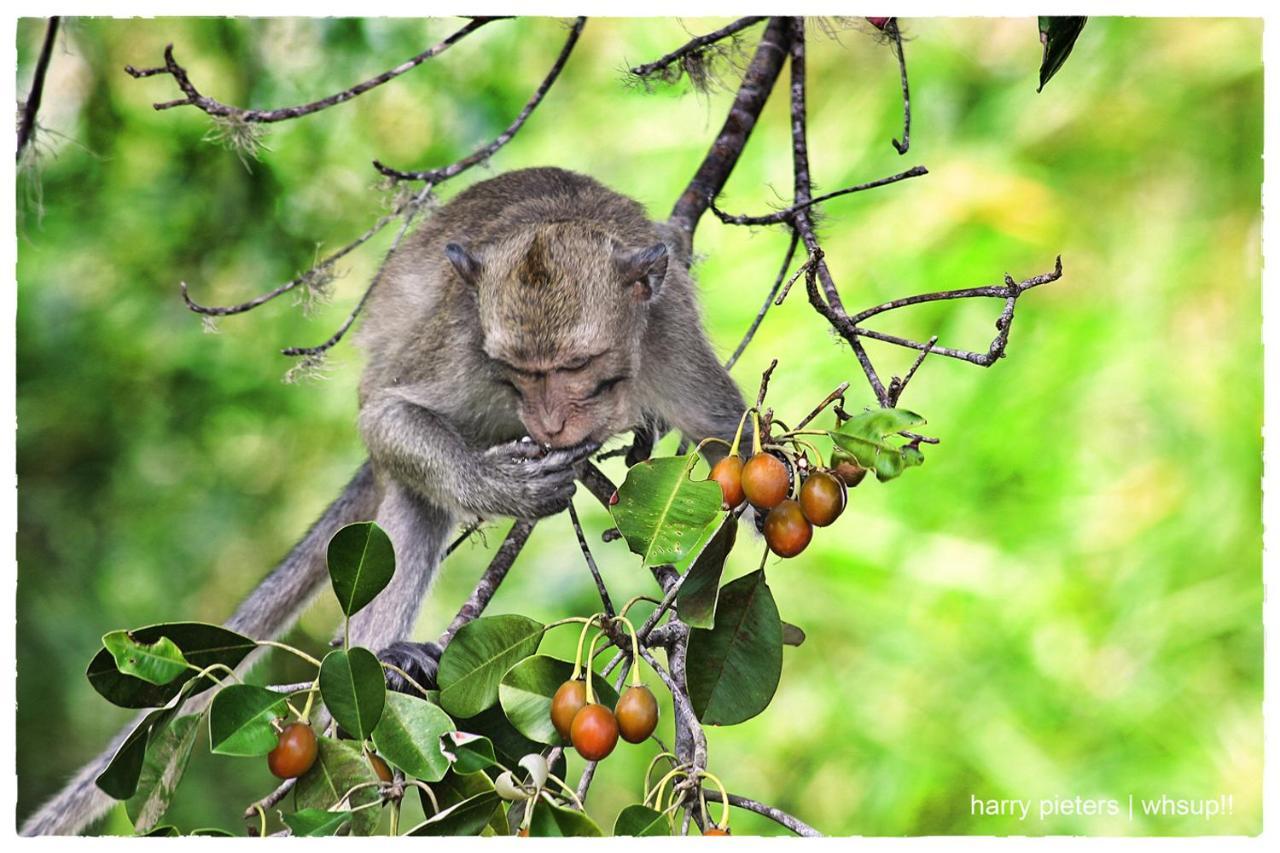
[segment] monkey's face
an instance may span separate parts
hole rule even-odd
[[[446,251],[457,272],[476,288],[483,349],[493,362],[497,380],[517,393],[517,414],[532,438],[551,447],[569,447],[588,440],[602,441],[639,423],[641,415],[631,388],[638,371],[649,302],[658,291],[667,270],[667,249],[661,242],[641,249],[621,247],[606,236],[570,222],[541,227],[503,244],[467,249],[452,243]]]

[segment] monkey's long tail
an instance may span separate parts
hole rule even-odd
[[[255,639],[272,639],[291,627],[327,578],[326,548],[331,535],[344,524],[374,519],[381,494],[370,464],[366,461],[338,497],[275,569],[241,604],[225,626]],[[95,779],[106,767],[128,734],[145,713],[114,737],[105,751],[79,770],[63,789],[23,822],[20,829],[21,836],[74,834],[104,815],[116,802],[96,786]],[[208,699],[208,693],[188,701],[186,708],[197,711]],[[252,654],[240,668],[251,666]]]

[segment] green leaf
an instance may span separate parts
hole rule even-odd
[[[429,782],[439,781],[449,769],[450,762],[441,749],[440,736],[455,729],[452,719],[437,706],[414,696],[392,692],[386,695],[386,704],[380,721],[371,735],[380,755],[407,775]]]
[[[214,827],[205,827],[192,830],[189,834],[190,836],[201,837],[236,837],[234,834],[223,829]]]
[[[536,652],[545,627],[540,623],[518,614],[478,618],[461,627],[449,643],[441,657],[437,679],[441,689],[441,706],[449,713],[457,717],[474,716],[492,705],[498,698],[498,686],[503,676],[512,665]]]
[[[167,810],[177,786],[186,768],[199,731],[200,713],[176,717],[162,726],[155,727],[148,738],[144,760],[138,780],[136,791],[126,803],[126,811],[138,832],[144,832],[156,826]]]
[[[500,760],[508,766],[515,766],[523,756],[540,751],[544,745],[528,738],[515,728],[506,716],[500,705],[495,705],[470,718],[454,718],[459,729],[483,735],[491,741]],[[563,776],[564,754],[557,761],[560,770],[552,770],[559,776]]]
[[[210,708],[209,734],[211,751],[216,754],[252,757],[265,755],[276,747],[279,737],[272,723],[287,713],[286,697],[279,693],[254,685],[234,684],[225,687],[216,694]]]
[[[1069,56],[1087,20],[1087,17],[1057,16],[1039,16],[1038,22],[1043,53],[1039,74],[1039,85],[1036,92],[1042,91],[1047,82],[1057,73]]]
[[[644,567],[677,562],[694,548],[707,527],[720,512],[722,497],[719,485],[713,480],[694,481],[687,476],[693,460],[692,454],[647,460],[631,467],[618,491],[618,502],[610,508],[615,523],[633,552],[642,557]]]
[[[491,789],[486,792],[482,792],[449,806],[442,806],[442,811],[432,816],[411,830],[407,833],[412,836],[478,836],[490,822],[500,802],[498,795]]]
[[[661,813],[642,804],[634,804],[626,807],[621,811],[616,819],[613,831],[613,836],[633,836],[640,837],[672,835],[672,828],[668,819]]]
[[[233,668],[257,647],[254,641],[237,633],[215,625],[188,622],[158,624],[129,631],[130,636],[138,643],[152,643],[165,636],[177,645],[188,663],[201,669],[217,664]],[[156,685],[134,676],[120,672],[110,651],[104,648],[100,650],[89,665],[86,675],[93,687],[105,698],[117,706],[129,708],[161,707],[170,701],[196,675],[192,670],[165,685]],[[206,676],[198,681],[192,695],[213,686],[216,682]]]
[[[493,744],[487,737],[460,731],[451,731],[441,735],[440,744],[442,751],[453,766],[453,771],[458,774],[471,774],[494,766],[498,763]]]
[[[709,628],[713,626],[721,579],[725,562],[735,543],[738,521],[734,515],[728,513],[691,564],[677,594],[676,605],[679,618],[691,627]]]
[[[777,608],[761,569],[727,584],[721,592],[715,627],[711,629],[691,629],[688,640],[686,682],[690,699],[699,719],[707,725],[733,725],[754,717],[766,708],[774,695],[780,678],[782,659],[782,629]]]
[[[382,667],[375,655],[367,649],[355,647],[348,650],[337,650],[329,653],[323,660],[319,674],[320,692],[326,706],[340,726],[358,740],[368,739],[382,716],[386,693],[385,679]]]
[[[280,814],[284,822],[290,829],[293,836],[304,837],[333,836],[354,817],[349,811],[328,811],[317,808],[307,808],[288,814],[284,813]]]
[[[170,824],[155,827],[144,833],[139,833],[137,837],[179,837],[181,834],[177,827]]]
[[[395,558],[391,539],[375,522],[362,522],[342,527],[331,539],[328,546],[328,567],[333,588],[343,613],[350,616],[362,609],[388,584],[394,574]]]
[[[925,423],[924,417],[909,411],[895,408],[885,408],[865,412],[848,420],[839,430],[827,432],[835,444],[852,454],[861,466],[875,470],[877,479],[883,482],[898,477],[906,468],[923,464],[923,454],[915,447],[894,445],[886,439],[892,434]]]
[[[582,812],[553,805],[540,797],[536,802],[530,826],[530,837],[602,837],[603,833],[599,826],[590,818]]]
[[[328,810],[338,802],[343,795],[359,784],[379,781],[360,749],[351,743],[324,737],[317,737],[318,753],[312,768],[300,778],[295,786],[295,807],[299,810],[311,809]],[[376,828],[380,809],[370,807],[351,814],[352,834],[364,836],[371,834]],[[359,790],[349,798],[348,805],[353,807],[376,801],[380,796],[376,787],[370,786]]]
[[[188,696],[193,692],[194,682],[189,682],[169,703],[166,707],[155,710],[144,716],[122,743],[104,770],[95,778],[95,784],[112,798],[126,800],[135,794],[145,759],[147,744],[152,731],[159,731],[174,717]]]
[[[563,745],[568,742],[561,738],[550,719],[550,709],[553,697],[561,685],[572,676],[573,663],[543,655],[533,655],[516,664],[503,676],[499,690],[500,703],[507,718],[521,734],[539,744]],[[592,685],[599,697],[598,701],[611,708],[618,702],[618,694],[604,679],[594,674]]]
[[[138,642],[126,631],[114,631],[103,636],[102,644],[113,657],[117,670],[124,674],[134,676],[153,685],[166,685],[188,670],[188,665],[179,647],[171,640],[163,636],[151,643]]]
[[[484,807],[479,807],[479,802],[470,805],[478,807],[474,813],[466,809],[466,819],[461,811],[450,818],[454,830],[451,834],[462,835],[467,834],[476,835],[483,831],[485,824],[493,828],[495,833],[506,834],[506,817],[501,807],[501,798],[497,796],[493,782],[484,772],[458,774],[456,767],[441,780],[429,786],[439,805],[441,812],[466,800],[485,794],[491,795],[486,815]],[[419,788],[419,797],[424,814],[432,815],[434,808],[429,798]],[[482,816],[485,822],[476,828],[471,821],[479,823]],[[421,834],[436,834],[437,830],[433,828]],[[445,830],[440,828],[440,834],[445,834]],[[462,830],[472,829],[469,833]]]

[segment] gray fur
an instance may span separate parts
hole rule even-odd
[[[343,524],[374,518],[389,532],[398,557],[393,583],[352,621],[352,643],[376,649],[429,679],[440,650],[407,642],[454,521],[464,516],[536,518],[562,511],[574,493],[575,466],[613,435],[643,425],[666,424],[695,441],[711,436],[731,439],[745,407],[741,395],[706,340],[688,267],[691,247],[681,229],[651,222],[639,204],[582,175],[554,168],[514,171],[475,185],[441,208],[392,258],[366,310],[359,339],[369,358],[361,380],[358,428],[371,459],[303,540],[236,612],[227,626],[259,639],[287,630],[324,580],[327,539]],[[68,786],[22,825],[23,834],[71,833],[96,819],[113,803],[92,784],[124,736],[79,773]],[[710,447],[707,456],[718,459],[724,451]]]

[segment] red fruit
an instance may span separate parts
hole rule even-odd
[[[741,478],[742,489],[747,500],[758,509],[772,509],[785,499],[790,487],[790,478],[786,464],[769,452],[761,452],[752,456],[743,467]]]
[[[727,836],[731,835],[730,831],[726,828],[722,828],[717,826],[713,826],[702,832],[702,836]]]
[[[632,686],[623,693],[616,704],[614,713],[622,738],[628,742],[635,744],[644,742],[652,735],[657,725],[659,712],[657,702],[651,691],[646,686]]]
[[[550,712],[552,723],[561,737],[566,739],[570,738],[572,722],[578,713],[586,704],[585,682],[580,679],[565,681],[557,691],[553,698]]]
[[[518,830],[517,835],[519,837],[530,837],[530,831],[528,827],[522,827]]]
[[[297,722],[285,727],[279,736],[278,745],[267,755],[268,767],[275,776],[282,779],[296,778],[306,773],[314,763],[317,755],[317,742],[314,732],[307,723]]]
[[[575,748],[584,759],[592,761],[600,761],[609,755],[615,747],[619,736],[619,727],[613,713],[606,707],[596,702],[582,708],[574,718],[571,728],[571,740]]]
[[[737,454],[722,458],[711,470],[710,479],[715,480],[720,485],[725,507],[731,509],[741,504],[745,498],[742,483],[743,461]]]
[[[389,783],[393,781],[393,774],[388,764],[379,756],[370,752],[367,757],[370,765],[376,775],[382,782]]]
[[[820,471],[810,474],[805,480],[800,490],[799,501],[805,518],[815,526],[824,527],[834,522],[844,510],[846,503],[846,492],[843,483],[832,474]]]
[[[868,17],[865,19],[878,29],[883,30],[887,24],[892,19],[889,17]]]
[[[782,502],[769,512],[764,521],[764,537],[771,550],[776,554],[785,558],[793,557],[802,552],[809,543],[812,536],[812,527],[806,518],[798,502],[789,499]]]

